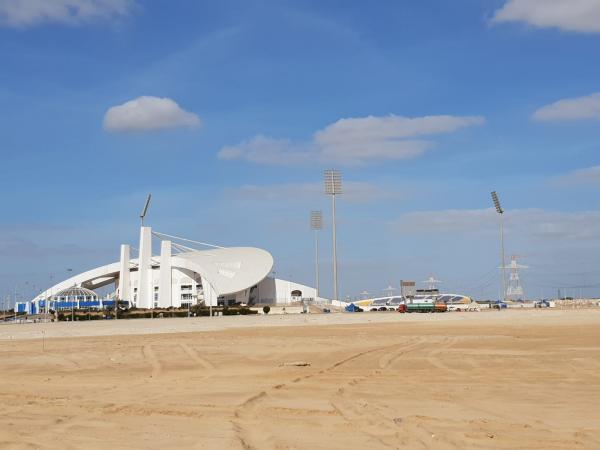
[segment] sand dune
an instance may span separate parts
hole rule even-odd
[[[299,326],[246,327],[198,332],[57,338],[36,341],[3,326],[0,347],[0,448],[82,449],[164,448],[402,448],[413,449],[518,448],[523,449],[600,448],[600,310],[447,314],[444,318],[414,316],[408,320],[377,313],[367,317],[373,322],[310,326],[326,319],[284,319]],[[278,325],[277,318],[263,318],[262,325]],[[284,364],[297,361],[311,363],[307,367]]]

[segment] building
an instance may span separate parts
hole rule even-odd
[[[114,305],[115,299],[139,308],[153,308],[184,307],[200,303],[208,306],[231,305],[237,303],[250,304],[288,304],[298,301],[325,301],[316,297],[316,289],[288,280],[277,279],[272,274],[274,262],[270,253],[262,249],[250,247],[221,247],[155,232],[150,227],[142,226],[140,230],[140,241],[136,259],[130,256],[134,248],[126,244],[120,246],[120,260],[70,277],[52,286],[28,302],[18,303],[15,310],[32,314],[43,312],[47,309],[94,308],[99,309]],[[115,286],[107,299],[100,299],[94,291],[107,286]],[[153,245],[161,250],[159,254],[153,254]],[[205,249],[192,248],[188,245],[201,246]]]

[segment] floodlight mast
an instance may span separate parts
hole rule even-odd
[[[141,223],[142,228],[144,225],[144,219],[147,213],[151,199],[151,194],[148,194],[147,198],[146,199],[144,207],[140,215]]]
[[[506,301],[506,277],[505,270],[506,266],[505,261],[504,238],[503,222],[504,222],[503,216],[504,212],[502,208],[496,191],[492,191],[491,195],[496,211],[500,217],[500,231],[501,263],[500,267],[502,276],[502,301]]]
[[[332,196],[332,223],[333,245],[333,300],[339,301],[338,296],[337,258],[336,231],[336,195],[342,194],[342,186],[341,171],[334,169],[329,169],[324,171],[324,177],[325,193]],[[341,303],[340,306],[341,311]]]
[[[322,228],[322,211],[319,210],[315,211],[311,211],[311,228],[314,232],[315,246],[315,278],[316,294],[317,300],[320,296],[319,279],[319,248],[318,233]]]

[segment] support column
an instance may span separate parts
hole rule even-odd
[[[118,293],[118,299],[121,300],[129,301],[131,306],[132,298],[131,294],[130,277],[130,245],[121,245],[120,266],[119,282]]]
[[[138,279],[137,304],[139,308],[153,308],[153,298],[152,300],[153,291],[151,286],[152,282],[151,263],[152,250],[151,227],[141,227],[140,232]]]
[[[204,277],[201,278],[202,282],[205,305],[208,306],[217,306],[218,295],[210,284]]]
[[[165,241],[164,239],[161,243],[160,268],[159,295],[159,306],[164,307],[168,307],[173,306],[172,301],[172,267],[171,258],[172,252],[171,241]]]

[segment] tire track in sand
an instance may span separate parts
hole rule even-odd
[[[152,371],[150,377],[153,378],[158,378],[161,374],[163,370],[162,364],[161,364],[154,351],[151,344],[147,344],[142,347],[142,353],[145,359],[149,361],[152,367]]]
[[[331,405],[348,424],[372,440],[387,448],[397,448],[401,440],[400,429],[394,418],[388,417],[367,401],[356,401],[347,398],[347,392],[355,388],[359,384],[365,382],[390,369],[395,362],[406,354],[422,347],[425,341],[421,338],[414,338],[399,348],[395,345],[396,350],[382,355],[378,361],[378,367],[365,375],[356,377],[347,382],[345,387],[338,388],[334,395],[335,399],[330,400]],[[385,434],[381,435],[383,430]]]
[[[244,426],[248,421],[254,419],[256,415],[260,401],[261,402],[268,397],[266,391],[262,391],[257,394],[249,398],[245,401],[235,410],[234,415],[236,420],[232,422],[237,438],[244,449],[248,450],[270,448],[267,435],[260,427]]]
[[[442,344],[438,346],[432,350],[427,353],[426,359],[431,365],[440,370],[461,377],[465,376],[464,372],[450,367],[446,364],[440,356],[442,354],[455,345],[459,338],[453,337],[448,337],[443,340]]]
[[[295,379],[290,382],[276,385],[251,397],[240,405],[234,413],[235,418],[232,422],[238,439],[244,449],[276,448],[275,443],[268,439],[268,433],[264,430],[260,433],[255,432],[259,428],[252,425],[254,420],[259,416],[258,411],[262,408],[269,408],[263,404],[279,392],[295,387],[300,383],[322,375],[329,374],[352,362],[365,357],[373,357],[378,364],[377,368],[367,375],[354,378],[345,383],[349,386],[357,384],[360,380],[375,376],[403,355],[410,351],[415,350],[423,344],[423,340],[419,338],[409,340],[409,344],[402,344],[398,350],[398,344],[384,346],[355,353],[332,364],[325,368]],[[361,422],[364,418],[353,410],[347,405],[330,402],[333,409],[343,420],[374,443],[384,447],[393,447],[372,432],[365,428]],[[379,357],[378,354],[383,351],[388,351],[393,348],[397,350]],[[338,390],[343,392],[344,388],[333,388]],[[397,433],[397,429],[391,431]],[[331,395],[336,395],[335,391]],[[393,435],[397,439],[397,434]]]
[[[190,358],[193,361],[207,371],[214,371],[215,365],[205,358],[201,357],[197,350],[196,350],[185,343],[180,343],[180,347]]]

